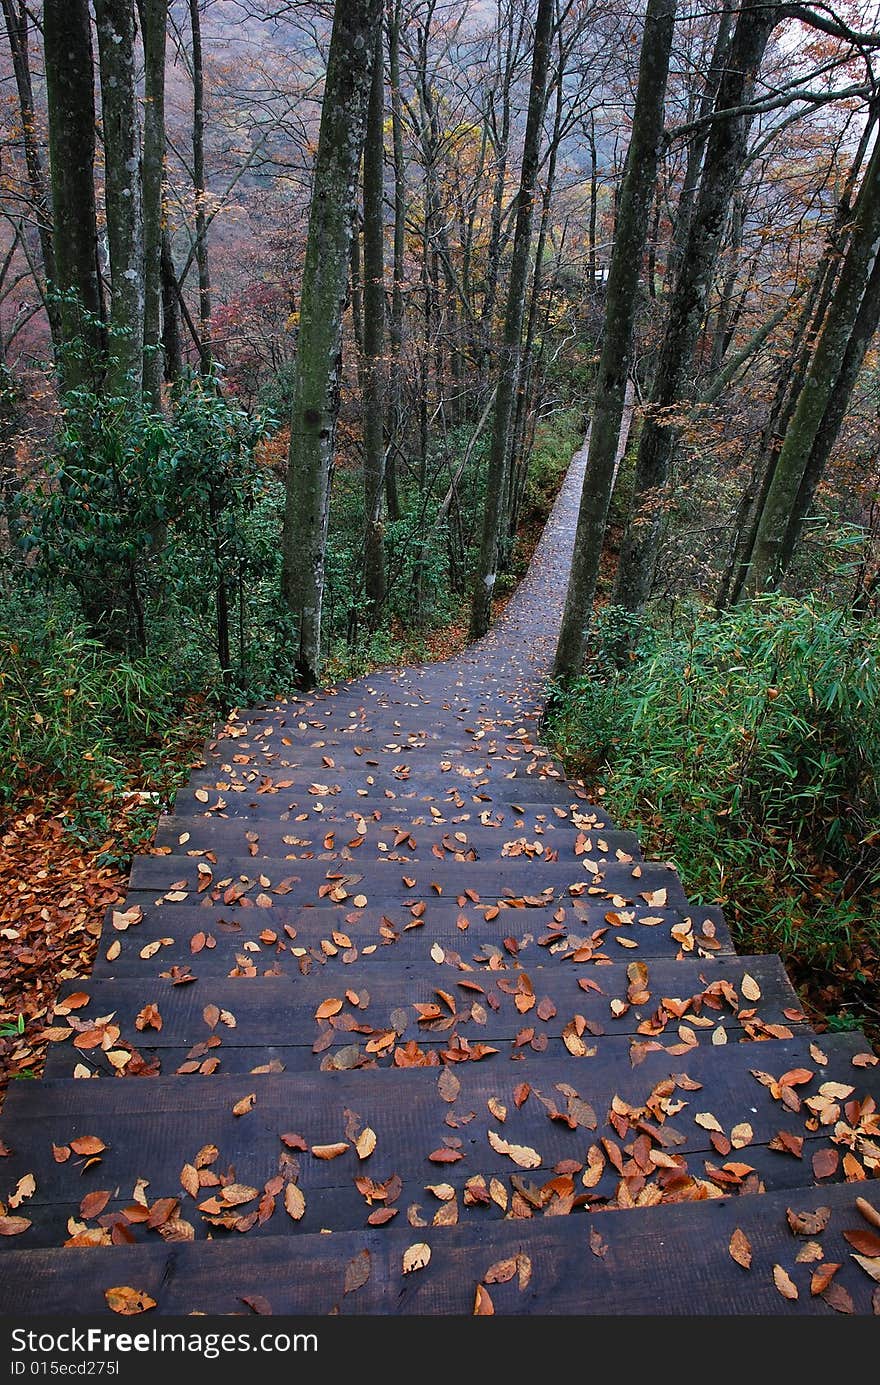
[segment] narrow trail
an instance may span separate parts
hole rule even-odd
[[[218,729],[147,855],[134,860],[126,905],[108,914],[93,977],[69,982],[54,1013],[45,1079],[12,1084],[1,1123],[0,1312],[106,1312],[110,1288],[159,1314],[247,1312],[255,1295],[275,1313],[497,1314],[871,1313],[880,1240],[855,1204],[860,1194],[879,1206],[880,1139],[877,1068],[860,1034],[814,1035],[777,956],[738,957],[720,911],[691,905],[673,868],[653,861],[548,756],[535,735],[564,595],[585,459],[576,455],[527,576],[490,635],[447,663],[380,673],[314,696],[241,712]]]

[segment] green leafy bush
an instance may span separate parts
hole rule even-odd
[[[550,728],[557,748],[576,771],[604,785],[616,816],[641,830],[650,847],[673,858],[692,897],[723,903],[744,947],[784,951],[801,969],[870,968],[880,946],[880,622],[853,618],[817,601],[797,601],[774,596],[737,608],[718,620],[702,611],[691,612],[674,630],[647,627],[622,668],[605,651],[620,646],[620,613],[605,611],[585,675],[567,692],[559,692]]]

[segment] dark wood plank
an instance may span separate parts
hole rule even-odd
[[[549,956],[564,962],[575,951],[580,959],[575,965],[589,969],[617,960],[658,957],[714,957],[735,951],[720,910],[711,907],[676,909],[610,909],[607,904],[585,905],[582,900],[538,908],[504,907],[465,905],[440,897],[421,910],[420,905],[351,909],[344,905],[303,909],[295,906],[208,908],[195,905],[143,905],[142,920],[119,933],[113,923],[120,910],[109,911],[95,964],[95,976],[157,975],[175,965],[190,965],[201,975],[299,972],[318,966],[343,976],[353,962],[384,969],[396,958],[425,960],[436,942],[444,949],[444,964],[454,971],[514,966],[514,955],[522,965],[547,965]],[[351,948],[332,936],[338,932],[351,941]],[[123,909],[121,923],[133,916]]]
[[[874,1283],[853,1261],[843,1231],[866,1226],[855,1207],[856,1196],[874,1192],[856,1183],[832,1187],[591,1215],[494,1222],[491,1228],[468,1225],[420,1232],[432,1251],[425,1269],[403,1276],[403,1253],[418,1237],[406,1226],[300,1237],[294,1250],[288,1237],[236,1237],[234,1251],[223,1241],[81,1250],[16,1251],[7,1255],[0,1293],[0,1311],[14,1317],[44,1313],[49,1303],[56,1313],[105,1313],[104,1290],[120,1283],[137,1285],[154,1297],[159,1315],[241,1312],[243,1294],[262,1293],[276,1315],[374,1314],[467,1315],[473,1311],[476,1289],[494,1264],[518,1255],[529,1256],[529,1283],[521,1290],[517,1278],[487,1287],[496,1314],[587,1315],[835,1315],[832,1306],[809,1291],[814,1265],[796,1261],[806,1238],[792,1236],[786,1213],[831,1209],[821,1242],[825,1259],[841,1266],[835,1278],[850,1297],[855,1314],[871,1314]],[[345,1266],[367,1251],[370,1276],[358,1291],[344,1294]],[[745,1271],[730,1258],[728,1247],[735,1229],[746,1235],[752,1251],[751,1269]],[[779,1264],[798,1286],[797,1300],[782,1299],[772,1275]],[[598,1233],[597,1255],[588,1252],[589,1231]]]
[[[66,987],[51,1023],[53,1031],[68,1029],[68,1038],[57,1037],[48,1048],[47,1077],[72,1076],[77,1064],[113,1076],[116,1070],[100,1047],[78,1049],[74,1042],[83,1032],[90,1041],[99,1020],[110,1012],[120,1033],[110,1045],[118,1059],[119,1049],[161,1055],[162,1073],[173,1073],[196,1045],[213,1044],[204,1055],[228,1072],[231,1049],[248,1049],[237,1070],[258,1066],[260,1047],[271,1048],[289,1070],[295,1067],[318,1071],[324,1052],[331,1061],[344,1046],[347,1061],[392,1063],[398,1043],[446,1044],[452,1032],[474,1042],[506,1046],[531,1030],[540,1042],[558,1038],[578,1014],[587,1022],[586,1042],[604,1034],[641,1035],[642,1041],[659,1039],[663,1045],[784,1036],[805,1019],[779,958],[757,956],[706,963],[663,960],[654,964],[609,964],[583,988],[575,968],[548,967],[477,980],[437,981],[421,957],[378,973],[351,966],[338,988],[339,1013],[321,1021],[314,1017],[328,996],[328,976],[266,977],[249,986],[236,979],[205,977],[188,986],[138,979],[95,981]],[[366,1045],[394,1033],[397,1037],[373,1058]],[[742,998],[743,977],[754,1000]],[[453,999],[455,1014],[437,986]],[[221,1014],[234,1019],[234,1028],[219,1019]],[[67,1008],[66,996],[74,996],[74,1009]]]

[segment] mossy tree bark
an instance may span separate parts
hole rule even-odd
[[[106,391],[121,397],[140,398],[143,378],[144,284],[144,254],[140,132],[135,83],[134,50],[135,23],[134,0],[95,0],[100,76],[105,172],[105,202],[111,277],[110,344]]]
[[[858,371],[855,360],[864,354],[860,342],[875,313],[871,294],[866,301],[866,316],[859,325],[859,316],[873,272],[880,250],[880,145],[878,141],[868,164],[855,208],[855,222],[833,300],[830,305],[777,459],[771,484],[762,507],[743,591],[750,596],[776,586],[787,564],[800,525],[795,521],[799,494],[806,498],[802,488],[809,473],[818,480],[836,435]]]
[[[554,0],[539,0],[535,26],[529,98],[505,318],[504,336],[498,363],[498,383],[482,525],[482,538],[472,601],[470,631],[472,639],[481,637],[489,628],[499,542],[504,516],[510,437],[520,357],[535,193],[539,163],[554,15]]]
[[[342,322],[347,293],[353,206],[363,144],[376,31],[381,19],[381,0],[349,0],[336,6],[329,51],[301,292],[299,341],[294,375],[290,449],[282,546],[284,599],[297,624],[297,641],[293,662],[302,686],[313,686],[318,679],[321,659],[321,629],[330,485],[339,402]]]
[[[93,58],[88,0],[44,0],[43,25],[55,263],[55,285],[61,296],[60,319],[62,349],[58,363],[62,389],[69,390],[85,384],[97,389],[103,377],[105,339],[102,325],[104,309],[97,254],[97,229],[94,186],[95,126]]]
[[[665,98],[677,0],[648,0],[630,147],[620,198],[617,228],[609,271],[603,338],[589,446],[565,607],[554,663],[554,676],[565,681],[577,675],[582,667],[598,576],[610,500],[628,376],[632,357],[632,340],[639,285],[664,126]]]

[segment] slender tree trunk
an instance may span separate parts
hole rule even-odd
[[[143,148],[144,290],[143,374],[145,402],[156,412],[161,408],[161,385],[163,376],[162,341],[162,287],[161,262],[163,207],[163,183],[165,152],[165,64],[168,0],[138,0],[144,57],[145,106]]]
[[[779,6],[748,3],[740,10],[727,64],[719,85],[717,110],[741,109],[739,114],[716,120],[711,126],[701,184],[670,305],[647,417],[640,436],[632,507],[622,547],[612,602],[630,611],[639,611],[650,595],[658,553],[664,500],[677,433],[673,413],[690,391],[694,350],[705,315],[708,293],[731,198],[741,175],[752,117],[741,108],[749,101],[765,47],[780,16]]]
[[[163,226],[160,241],[160,263],[162,306],[162,351],[164,363],[164,376],[166,383],[173,384],[180,378],[183,368],[183,355],[180,324],[179,292],[174,264],[170,237],[167,227]]]
[[[52,291],[46,295],[46,308],[53,344],[56,348],[61,340],[61,319],[59,306],[55,297],[57,274],[55,260],[52,219],[46,174],[37,136],[29,53],[29,33],[30,17],[23,0],[19,0],[18,10],[14,0],[1,0],[13,65],[19,104],[25,160],[46,280]]]
[[[86,384],[97,389],[104,374],[103,300],[97,255],[97,238],[94,184],[95,130],[93,59],[88,0],[44,0],[43,14],[55,263],[55,285],[61,294],[60,321],[63,350],[58,363],[63,390]]]
[[[810,452],[780,555],[782,572],[787,569],[813,502],[817,487],[823,475],[847,412],[848,406],[868,349],[880,324],[880,254],[875,261],[838,374]]]
[[[111,278],[110,353],[106,386],[110,393],[135,399],[141,396],[143,377],[144,299],[144,253],[140,134],[135,85],[134,56],[134,0],[95,0],[102,102],[105,166],[105,198]]]
[[[690,225],[692,211],[711,126],[705,123],[689,142],[685,173],[677,207],[667,275],[669,283],[673,283],[680,267]],[[725,0],[720,19],[711,61],[698,108],[698,119],[706,120],[712,111],[724,69],[732,34],[735,5],[729,0]]]
[[[598,200],[598,170],[594,112],[590,112],[590,131],[588,139],[590,155],[590,190],[588,236],[588,278],[591,294],[596,290],[596,247]]]
[[[377,29],[367,119],[363,167],[364,242],[364,314],[363,337],[364,437],[364,503],[365,517],[364,572],[369,624],[376,626],[385,597],[384,531],[382,508],[385,460],[384,411],[384,167],[384,89],[383,35],[381,25]]]
[[[630,148],[620,199],[620,209],[607,286],[604,333],[588,452],[564,614],[554,663],[554,676],[564,680],[577,676],[582,666],[599,572],[632,354],[632,342],[638,292],[664,125],[665,98],[677,0],[648,0]]]
[[[480,638],[489,627],[500,531],[503,521],[510,434],[520,353],[531,238],[532,215],[539,162],[554,12],[554,0],[539,0],[535,25],[532,71],[505,320],[504,338],[499,363],[499,379],[486,488],[481,546],[472,602],[470,629],[472,638]]]
[[[791,552],[790,529],[794,524],[794,539],[799,531],[798,496],[811,495],[808,471],[818,480],[839,427],[857,372],[862,336],[874,314],[873,298],[869,295],[861,327],[856,327],[880,248],[880,142],[876,142],[855,209],[855,223],[833,301],[830,306],[777,460],[772,480],[761,511],[745,585],[746,594],[754,595],[777,584]],[[842,382],[835,401],[837,382]]]
[[[200,14],[200,0],[189,0],[192,46],[193,88],[193,182],[196,207],[195,218],[195,247],[199,293],[199,348],[201,373],[207,375],[212,371],[213,355],[211,337],[212,293],[208,238],[207,197],[205,166],[205,125],[206,121],[204,75]]]
[[[348,280],[351,216],[362,148],[376,30],[381,21],[381,0],[348,0],[335,11],[327,68],[301,295],[299,343],[294,377],[290,451],[282,542],[283,596],[299,627],[295,661],[299,679],[306,687],[316,683],[320,667],[325,555],[330,486],[339,402],[342,326]]]
[[[400,34],[403,0],[388,0],[389,70],[394,178],[394,229],[391,314],[389,328],[391,359],[389,399],[391,416],[391,436],[394,444],[400,445],[403,435],[402,382],[402,358],[404,323],[404,296],[403,292],[406,220],[406,167],[403,137],[402,102],[400,88]],[[394,522],[400,518],[395,445],[388,450],[385,469],[386,501],[389,519]]]

